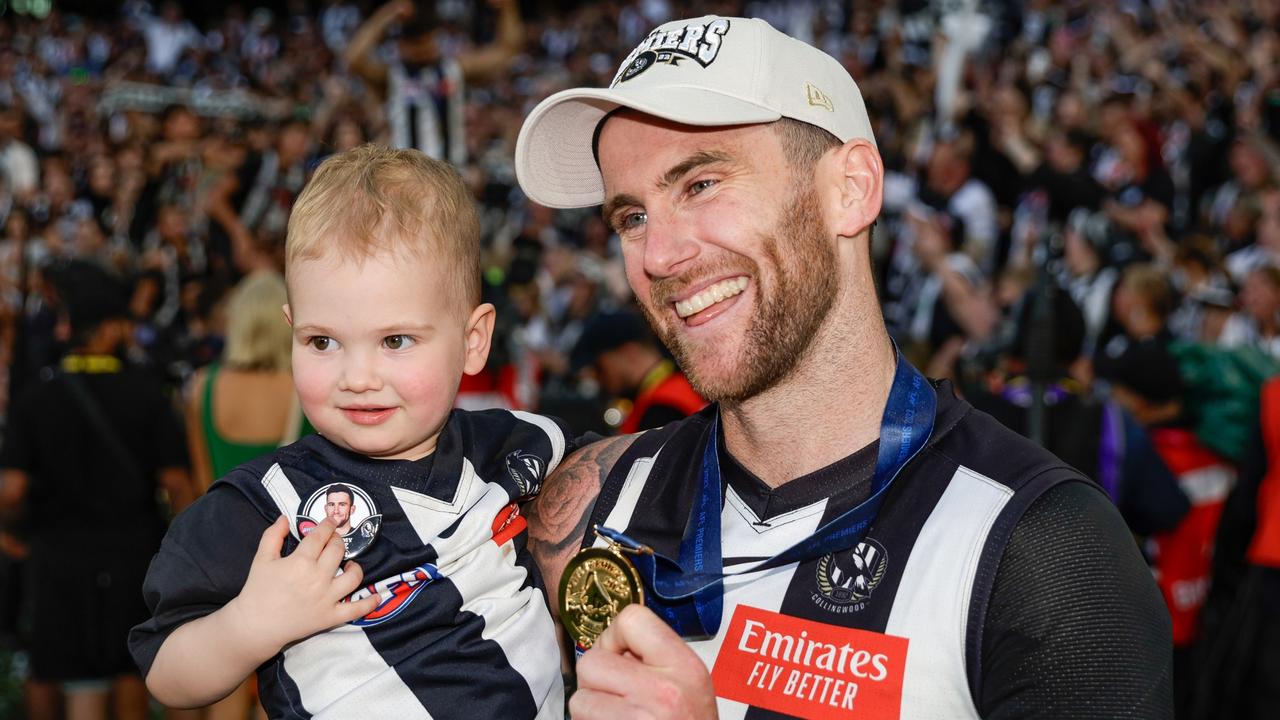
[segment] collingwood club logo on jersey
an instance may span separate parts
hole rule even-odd
[[[729,21],[721,17],[702,23],[690,23],[668,29],[660,28],[653,31],[629,54],[621,66],[610,87],[632,79],[659,63],[667,64],[678,67],[685,61],[694,62],[705,68],[716,60],[721,48],[722,42],[729,29]]]
[[[544,459],[534,454],[520,450],[516,450],[507,455],[505,462],[508,474],[518,487],[520,497],[531,497],[539,493],[544,478],[546,465]]]
[[[816,570],[817,591],[811,597],[820,608],[833,613],[845,613],[861,611],[874,590],[881,583],[887,568],[887,552],[875,539],[866,538],[852,550],[828,554],[818,562]]]

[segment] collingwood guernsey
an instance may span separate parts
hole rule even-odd
[[[533,564],[525,549],[528,531],[515,500],[532,497],[567,451],[565,431],[553,420],[528,413],[503,411],[452,412],[433,454],[420,460],[372,460],[312,435],[233,471],[175,520],[148,574],[143,593],[154,617],[131,633],[130,646],[145,676],[165,638],[180,625],[218,610],[241,591],[263,531],[282,514],[290,519],[292,534],[283,551],[288,555],[298,546],[298,537],[327,516],[340,526],[349,555],[363,567],[365,584],[352,599],[378,594],[383,601],[375,611],[358,620],[289,645],[258,670],[259,693],[271,718],[558,718],[563,716],[563,692],[554,627]]]
[[[821,526],[861,503],[870,493],[878,442],[815,472],[770,489],[719,447],[724,496],[721,518],[723,564],[726,577],[722,620],[714,638],[686,638],[711,672],[721,720],[772,718],[940,719],[1025,717],[1032,708],[1064,707],[1062,717],[1161,717],[1160,699],[1167,696],[1170,667],[1137,667],[1134,659],[1161,655],[1147,646],[1167,635],[1167,615],[1144,575],[1141,557],[1107,497],[1083,475],[955,397],[949,385],[941,384],[933,437],[897,478],[865,538],[855,546],[768,570],[741,573],[809,537]],[[714,425],[715,405],[694,416],[639,436],[610,471],[588,524],[615,529],[669,557],[676,557],[697,491],[700,459]],[[592,535],[582,545],[604,545]]]

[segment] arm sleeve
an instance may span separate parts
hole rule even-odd
[[[274,518],[265,518],[238,490],[227,484],[219,484],[176,518],[151,564],[142,589],[151,618],[132,629],[129,638],[130,651],[145,678],[161,646],[169,634],[185,623],[212,613],[237,596],[245,581],[262,533]]]
[[[988,720],[1071,718],[1172,718],[1172,646],[1170,618],[1150,574],[1116,509],[1101,491],[1082,482],[1066,482],[1047,491],[1031,505],[1013,530],[997,571],[983,630],[977,709]]]

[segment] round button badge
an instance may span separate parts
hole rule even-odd
[[[351,483],[331,483],[316,490],[305,503],[296,519],[299,537],[304,537],[327,517],[334,523],[337,533],[342,537],[345,547],[344,559],[352,559],[364,552],[373,542],[379,532],[382,518],[368,493]]]

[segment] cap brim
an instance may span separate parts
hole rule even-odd
[[[779,112],[732,96],[695,86],[667,86],[622,92],[608,89],[576,89],[559,92],[547,98],[532,111],[521,128],[515,152],[515,167],[518,181],[526,196],[535,202],[553,208],[587,207],[601,204],[604,199],[603,182],[593,152],[592,144],[597,126],[606,115],[619,107],[625,107],[678,123],[700,126],[720,126],[771,122],[782,118]]]

